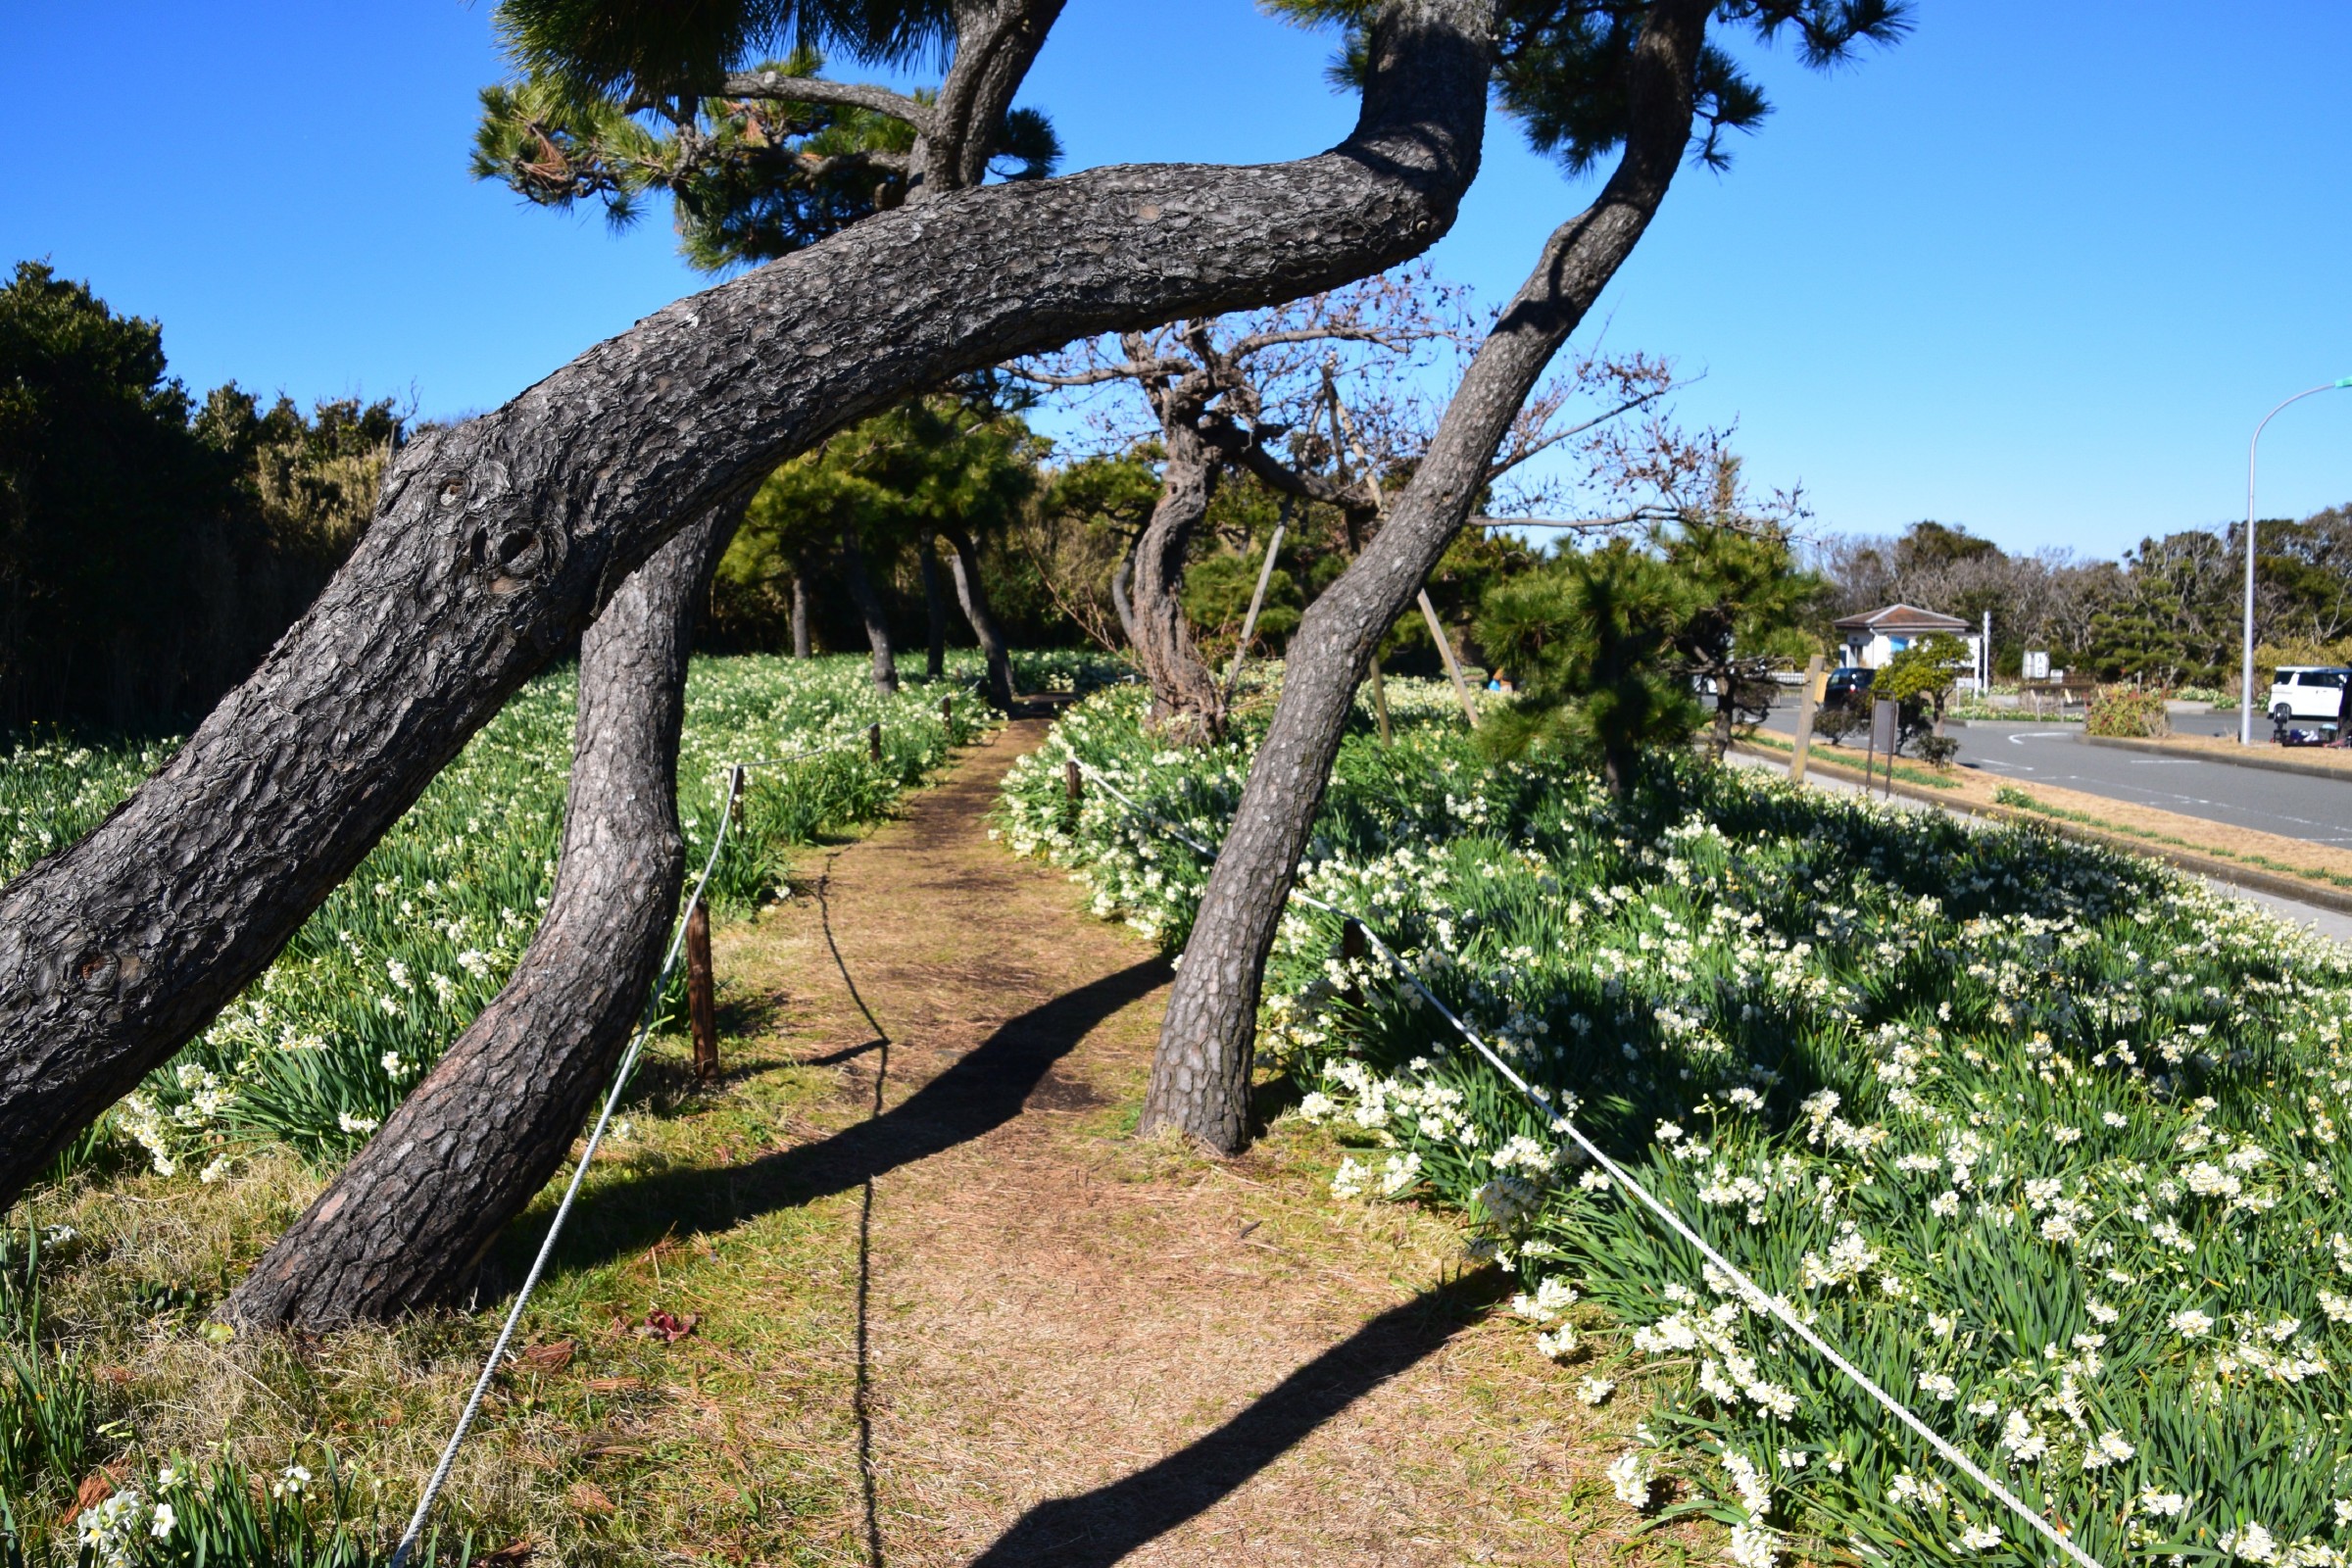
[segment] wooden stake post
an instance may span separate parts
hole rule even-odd
[[[877,763],[882,760],[882,729],[880,723],[870,725],[867,734],[869,760]]]
[[[1368,951],[1364,930],[1359,921],[1349,916],[1343,921],[1339,956],[1346,961],[1363,958]],[[1361,1006],[1364,999],[1360,987],[1351,980],[1342,992],[1344,1000],[1352,1005]]]
[[[1479,722],[1476,708],[1464,675],[1446,633],[1427,592],[1424,588],[1418,595],[1418,603],[1446,667],[1451,679],[1470,727],[1475,730]]]
[[[687,989],[693,1043],[693,1066],[696,1077],[705,1080],[716,1079],[720,1071],[715,1015],[714,985],[708,907],[698,898],[688,911],[686,924]]]
[[[1809,659],[1805,672],[1789,771],[1790,782],[1802,784],[1806,773],[1813,723],[1826,680],[1824,656],[1817,654]]]

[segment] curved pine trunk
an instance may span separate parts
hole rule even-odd
[[[1138,543],[1132,539],[1124,546],[1109,582],[1108,591],[1114,611],[1131,649],[1138,646],[1139,642],[1129,590]]]
[[[1476,167],[1486,109],[1492,0],[1389,0],[1375,25],[1358,126],[1332,152],[1279,166],[1133,166],[969,189],[869,218],[820,243],[658,311],[482,417],[415,438],[390,465],[375,514],[347,564],[244,685],[224,699],[164,770],[87,838],[0,889],[0,1202],[10,1201],[67,1142],[197,1033],[252,981],[462,747],[528,677],[571,649],[621,582],[683,526],[846,425],[959,373],[1093,334],[1262,305],[1336,286],[1423,252],[1447,228]]]
[[[1161,492],[1136,550],[1131,591],[1131,636],[1152,697],[1152,723],[1172,737],[1192,744],[1212,741],[1222,735],[1225,719],[1224,692],[1199,651],[1180,600],[1189,549],[1212,498],[1219,459],[1190,422],[1172,419],[1163,426],[1165,453]]]
[[[870,648],[872,683],[878,692],[894,695],[900,688],[893,643],[885,610],[870,577],[865,557],[854,529],[845,529],[841,537],[840,553],[847,588],[861,617]]]
[[[943,678],[948,616],[935,540],[927,534],[918,541],[918,558],[925,602],[927,629],[926,663],[926,679],[935,682]]]
[[[977,549],[967,532],[957,528],[945,533],[952,547],[951,561],[957,598],[985,657],[990,702],[1007,715],[1012,711],[1014,695],[1008,648],[988,602],[980,570]]]
[[[791,594],[790,622],[794,658],[805,660],[811,658],[813,652],[809,616],[808,579],[810,567],[806,551],[796,554]]]
[[[1310,606],[1291,643],[1277,711],[1254,758],[1235,818],[1210,875],[1168,1004],[1142,1118],[1143,1129],[1173,1127],[1214,1152],[1231,1153],[1246,1146],[1255,1022],[1264,966],[1340,744],[1353,695],[1386,629],[1405,612],[1478,498],[1497,445],[1551,359],[1646,227],[1674,175],[1690,130],[1693,74],[1713,0],[1658,0],[1650,12],[1631,64],[1629,130],[1624,157],[1594,204],[1551,235],[1535,270],[1481,346],[1389,519],[1348,571]]]
[[[682,532],[627,580],[582,640],[575,743],[562,853],[551,902],[529,948],[505,987],[306,1212],[271,1247],[222,1307],[224,1315],[248,1324],[314,1331],[391,1316],[465,1296],[488,1248],[558,1170],[638,1022],[670,931],[684,871],[675,774],[694,611],[741,513],[728,507]]]

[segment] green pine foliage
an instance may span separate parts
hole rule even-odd
[[[1776,527],[1727,518],[1693,516],[1640,542],[1618,537],[1587,550],[1564,549],[1532,571],[1500,578],[1486,594],[1476,624],[1477,639],[1496,671],[1511,678],[1517,695],[1485,734],[1497,756],[1518,756],[1540,737],[1601,771],[1619,787],[1630,787],[1642,750],[1686,744],[1713,712],[1719,750],[1730,742],[1735,722],[1755,723],[1769,707],[1769,672],[1809,651],[1800,623],[1823,590],[1819,578],[1795,568],[1787,535]]]
[[[855,537],[878,575],[909,555],[918,541],[946,530],[961,530],[983,540],[999,537],[1020,516],[1041,483],[1039,464],[1047,445],[1015,415],[970,399],[943,394],[908,402],[851,427],[777,468],[756,494],[716,572],[710,634],[727,648],[779,649],[789,646],[790,584],[796,573],[828,568],[845,534]]]
[[[852,61],[906,63],[948,46],[953,11],[943,3],[875,4],[860,0],[784,0],[673,7],[605,6],[570,0],[501,0],[497,20],[518,77],[483,89],[471,168],[476,178],[503,181],[532,203],[563,209],[594,201],[616,229],[639,221],[651,197],[668,195],[683,256],[698,269],[715,272],[791,254],[907,199],[916,131],[908,122],[863,107],[718,95],[727,74],[746,72],[810,78],[824,73],[828,50]],[[995,129],[990,169],[1000,179],[1040,179],[1056,168],[1062,151],[1048,118],[1032,108],[1013,108]],[[928,105],[934,94],[918,89],[911,97]]]
[[[24,262],[0,290],[0,727],[61,721],[119,730],[186,721],[246,674],[346,555],[371,513],[383,465],[406,431],[391,403],[327,402],[307,416],[281,396],[269,410],[231,382],[198,403],[168,370],[159,324],[114,312],[84,284],[61,279],[46,265]]]
[[[1572,176],[1588,172],[1622,143],[1629,107],[1626,91],[1627,67],[1649,9],[1648,0],[1541,0],[1502,7],[1494,75],[1497,103],[1519,121],[1532,147],[1558,160]],[[1848,59],[1865,42],[1891,44],[1909,30],[1909,0],[1731,0],[1716,7],[1718,28],[1739,27],[1760,43],[1788,38],[1801,62],[1825,70]],[[1723,142],[1726,131],[1753,131],[1770,113],[1769,98],[1736,55],[1717,41],[1702,52],[1695,83],[1694,110],[1700,132],[1691,156],[1718,170],[1729,163]],[[1376,0],[1269,0],[1269,8],[1304,24],[1343,24],[1349,33],[1333,74],[1340,83],[1359,84],[1366,56],[1364,31],[1379,9]]]
[[[1631,789],[1642,749],[1680,745],[1696,732],[1704,716],[1688,679],[1677,672],[1672,656],[1677,631],[1690,614],[1689,585],[1665,561],[1626,539],[1614,539],[1588,551],[1565,550],[1535,572],[1504,580],[1488,594],[1477,623],[1477,638],[1494,667],[1509,674],[1519,691],[1510,707],[1488,725],[1485,733],[1496,755],[1520,756],[1541,740],[1603,772],[1616,788]]]

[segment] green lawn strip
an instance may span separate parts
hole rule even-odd
[[[2318,867],[2288,864],[2265,856],[2233,850],[2220,845],[2194,842],[2158,831],[2120,824],[2090,814],[2045,803],[2020,787],[2004,784],[1995,790],[1995,804],[2078,823],[2122,838],[2140,839],[2184,850],[2203,857],[2228,859],[2290,877],[2352,889],[2352,877]]]

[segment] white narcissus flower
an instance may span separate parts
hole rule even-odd
[[[1655,1478],[1654,1462],[1650,1454],[1640,1450],[1630,1450],[1611,1463],[1606,1472],[1614,1494],[1621,1502],[1636,1509],[1646,1509],[1651,1503]]]

